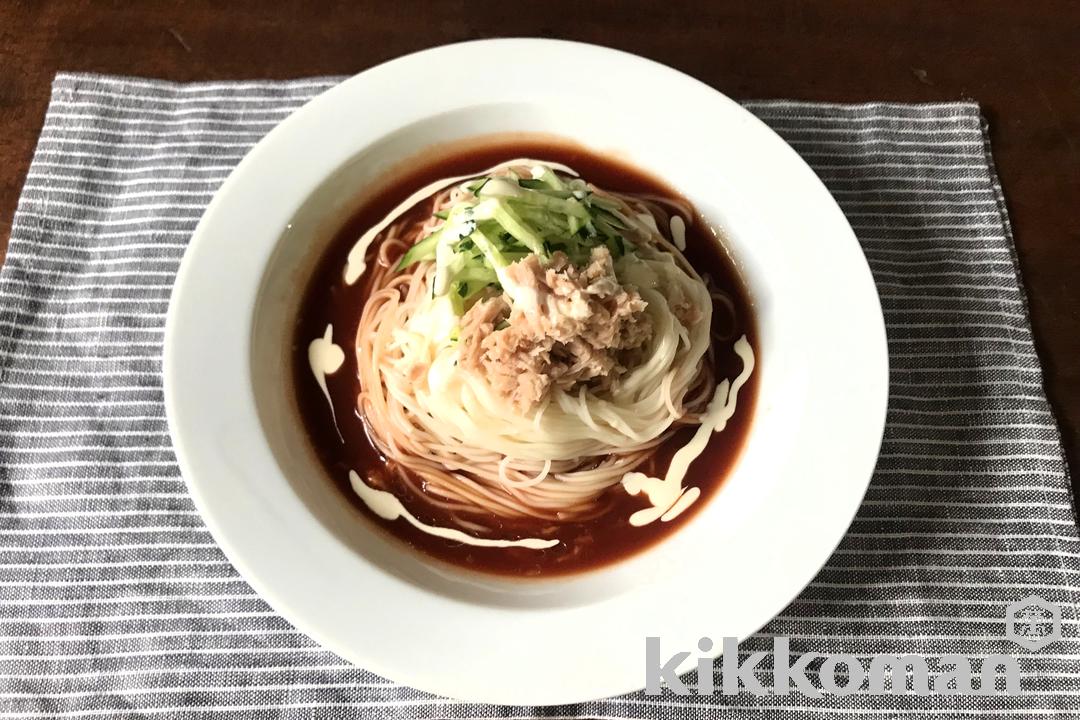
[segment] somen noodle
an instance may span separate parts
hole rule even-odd
[[[661,196],[605,191],[538,160],[516,160],[448,185],[423,201],[431,207],[426,221],[418,222],[401,207],[364,249],[370,291],[354,339],[360,390],[356,403],[371,442],[392,463],[396,478],[416,496],[454,518],[466,530],[484,535],[505,518],[530,518],[559,522],[584,520],[606,510],[597,499],[644,463],[679,427],[700,423],[711,402],[727,402],[727,382],[720,393],[713,371],[714,343],[733,341],[722,333],[736,321],[712,316],[734,314],[734,299],[696,272],[678,246],[682,227],[695,221],[686,203]],[[577,328],[587,324],[581,303],[599,303],[621,321],[624,334],[601,347],[592,339],[546,340],[539,350],[515,349],[512,361],[537,364],[555,377],[540,378],[541,392],[527,386],[528,372],[501,384],[496,381],[504,341],[497,339],[533,322],[558,335],[564,320]],[[535,268],[531,276],[521,269],[531,260]]]

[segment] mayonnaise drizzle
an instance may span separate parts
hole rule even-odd
[[[430,535],[475,546],[500,548],[517,547],[539,550],[553,547],[560,542],[555,539],[546,540],[535,538],[528,538],[516,540],[499,540],[476,538],[456,529],[437,527],[425,524],[408,512],[397,497],[389,492],[372,488],[363,481],[355,471],[349,471],[351,487],[371,511],[381,518],[390,521],[403,517],[416,528]]]
[[[743,362],[742,372],[731,382],[725,380],[719,384],[703,418],[692,439],[676,452],[663,479],[651,477],[639,472],[626,473],[622,481],[623,487],[629,494],[634,495],[644,492],[652,506],[633,513],[629,519],[631,525],[637,527],[649,524],[658,519],[664,522],[674,519],[696,501],[700,494],[700,489],[696,487],[684,489],[682,484],[689,466],[704,450],[712,433],[722,431],[736,410],[738,392],[753,372],[755,360],[752,348],[744,335],[734,344],[734,350]]]
[[[565,165],[525,158],[519,158],[498,164],[481,172],[438,180],[416,191],[400,204],[378,223],[366,231],[353,246],[348,255],[344,275],[345,282],[350,285],[362,276],[366,269],[366,256],[368,248],[375,238],[402,215],[418,203],[436,193],[459,182],[487,175],[509,167],[545,165],[550,168],[577,177],[577,173]]]
[[[673,214],[670,219],[670,230],[673,243],[680,252],[685,251],[686,247],[686,242],[685,235],[686,227],[685,222],[681,216],[677,214]]]
[[[341,366],[345,359],[344,351],[333,342],[333,330],[332,325],[328,324],[323,336],[310,342],[308,349],[308,358],[310,367],[321,390],[329,406],[334,424],[340,439],[341,433],[336,420],[336,416],[327,385],[326,376],[335,373]]]

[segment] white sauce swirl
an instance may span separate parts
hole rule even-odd
[[[349,471],[349,477],[352,488],[370,510],[381,518],[390,521],[403,517],[416,528],[430,535],[479,547],[493,547],[497,548],[520,547],[537,550],[547,549],[559,544],[559,540],[551,539],[526,538],[517,540],[508,540],[476,538],[456,529],[431,526],[424,523],[408,512],[399,499],[390,492],[375,489],[366,484],[355,471]]]
[[[686,227],[685,222],[679,214],[673,214],[670,220],[670,228],[672,240],[677,249],[681,252],[686,250]]]
[[[327,385],[326,376],[335,373],[341,366],[346,358],[343,349],[333,342],[333,330],[332,325],[328,324],[323,336],[314,340],[309,344],[308,351],[309,366],[329,406],[334,424],[340,439],[341,435],[336,419],[336,415]]]
[[[623,487],[629,494],[634,495],[644,492],[652,506],[632,513],[629,521],[632,526],[639,527],[649,524],[660,518],[663,523],[672,520],[693,504],[700,495],[700,489],[696,487],[684,489],[682,484],[690,465],[704,450],[712,433],[722,431],[736,410],[738,393],[753,371],[756,361],[751,347],[744,334],[734,345],[735,352],[743,362],[742,372],[731,382],[725,380],[719,384],[700,424],[690,441],[676,452],[663,479],[651,477],[639,472],[626,473],[622,481]]]

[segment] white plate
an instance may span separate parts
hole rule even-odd
[[[493,40],[442,47],[401,58],[362,73],[314,99],[267,135],[232,173],[207,209],[182,263],[169,309],[164,356],[165,401],[177,457],[195,503],[220,546],[248,582],[288,621],[340,656],[392,680],[459,699],[516,704],[568,703],[624,693],[645,686],[645,637],[660,636],[664,655],[692,651],[681,670],[693,669],[698,638],[746,637],[792,601],[826,561],[855,515],[874,466],[884,426],[888,379],[884,323],[874,285],[854,233],[821,182],[788,145],[739,105],[694,79],[654,62],[600,47],[546,40]],[[759,326],[759,395],[748,443],[720,494],[670,539],[633,559],[570,579],[536,582],[483,580],[439,568],[388,540],[354,512],[322,477],[289,404],[285,363],[298,292],[327,232],[355,205],[357,193],[390,166],[434,143],[508,130],[553,133],[622,157],[670,182],[722,231],[752,293]]]

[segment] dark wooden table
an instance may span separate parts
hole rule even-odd
[[[59,70],[93,71],[181,80],[296,77],[325,74],[351,74],[398,55],[437,44],[491,36],[562,37],[607,45],[638,53],[688,72],[735,98],[787,98],[840,101],[894,100],[907,101],[978,100],[991,123],[993,147],[1010,209],[1048,394],[1060,421],[1071,466],[1080,464],[1080,4],[1007,0],[975,2],[796,2],[666,0],[656,3],[608,2],[471,2],[467,0],[315,3],[310,1],[142,2],[0,0],[0,257],[6,245],[11,219],[43,118],[53,74]]]

